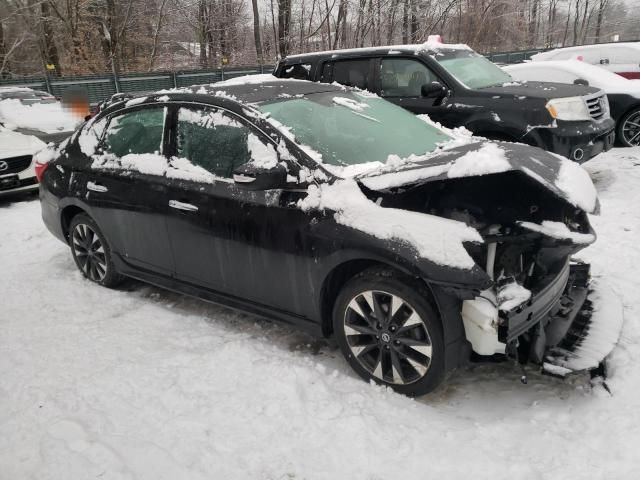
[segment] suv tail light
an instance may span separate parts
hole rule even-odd
[[[49,165],[49,163],[40,163],[36,161],[35,165],[34,166],[35,174],[38,182],[41,183],[43,175]]]

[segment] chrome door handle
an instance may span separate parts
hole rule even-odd
[[[170,200],[169,203],[169,207],[180,210],[187,211],[191,211],[193,212],[198,211],[198,207],[194,205],[187,203],[174,200]]]
[[[104,186],[91,181],[88,181],[86,186],[88,190],[96,192],[103,193],[108,192],[108,188]]]

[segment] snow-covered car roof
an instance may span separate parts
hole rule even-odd
[[[423,51],[429,52],[433,52],[441,50],[472,50],[467,44],[448,44],[437,40],[436,36],[430,36],[426,42],[419,44],[412,44],[394,45],[374,47],[367,47],[347,49],[322,51],[287,56],[285,61],[294,61],[301,58],[306,58],[310,56],[322,56],[331,55],[335,56],[346,55],[353,53],[395,54],[406,53],[415,53]]]
[[[50,94],[23,87],[5,87],[0,89],[0,123],[6,128],[12,130],[27,130],[37,135],[39,131],[44,134],[50,134],[73,131],[79,123],[80,119],[62,106],[60,102],[56,101]]]
[[[547,61],[553,58],[560,53],[569,52],[575,52],[577,56],[581,52],[586,51],[610,49],[613,50],[623,48],[630,48],[638,50],[638,54],[640,55],[640,42],[618,42],[614,43],[607,43],[559,48],[539,53],[532,56],[530,60],[537,61]]]
[[[565,81],[559,72],[565,72],[571,75],[588,81],[590,86],[597,87],[608,93],[624,93],[640,97],[640,81],[627,79],[605,69],[577,60],[552,60],[543,62],[530,62],[519,64],[509,65],[502,68],[518,80],[541,81],[565,83],[572,83],[572,81]],[[554,77],[554,72],[557,72],[557,77]]]
[[[281,98],[289,98],[297,95],[302,96],[317,93],[348,90],[344,86],[336,84],[326,84],[294,79],[282,79],[269,74],[262,74],[258,75],[248,75],[210,84],[192,86],[158,91],[156,94],[188,94],[207,95],[219,97],[224,97],[242,104],[248,105]],[[127,106],[147,99],[148,95],[139,98],[135,98],[127,101]],[[163,100],[160,96],[157,100]]]

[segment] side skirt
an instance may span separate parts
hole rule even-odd
[[[172,277],[168,277],[152,272],[132,267],[122,259],[119,255],[115,254],[113,260],[118,272],[128,277],[171,291],[236,310],[244,313],[248,313],[268,320],[286,323],[317,337],[323,337],[322,329],[320,324],[301,316],[233,296],[225,294],[181,281]]]

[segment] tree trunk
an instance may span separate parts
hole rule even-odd
[[[257,58],[260,65],[264,64],[263,58],[263,54],[261,38],[260,29],[260,23],[258,7],[257,0],[252,0],[253,18],[254,39],[256,51]]]
[[[410,6],[409,4],[409,0],[404,0],[403,7],[403,12],[402,35],[402,44],[409,44],[409,10]]]
[[[41,18],[44,53],[46,63],[55,65],[55,70],[58,75],[61,75],[61,70],[58,52],[54,37],[53,31],[51,24],[50,12],[48,3],[44,2],[40,3],[41,9]]]
[[[595,39],[595,43],[600,43],[601,30],[604,13],[608,0],[599,0],[599,5],[596,26]]]
[[[280,56],[283,58],[288,55],[291,12],[291,0],[278,0],[278,43]]]
[[[200,47],[199,50],[199,63],[202,68],[207,67],[207,35],[208,29],[206,1],[204,0],[199,0],[198,7],[197,25],[198,27],[198,39]]]

